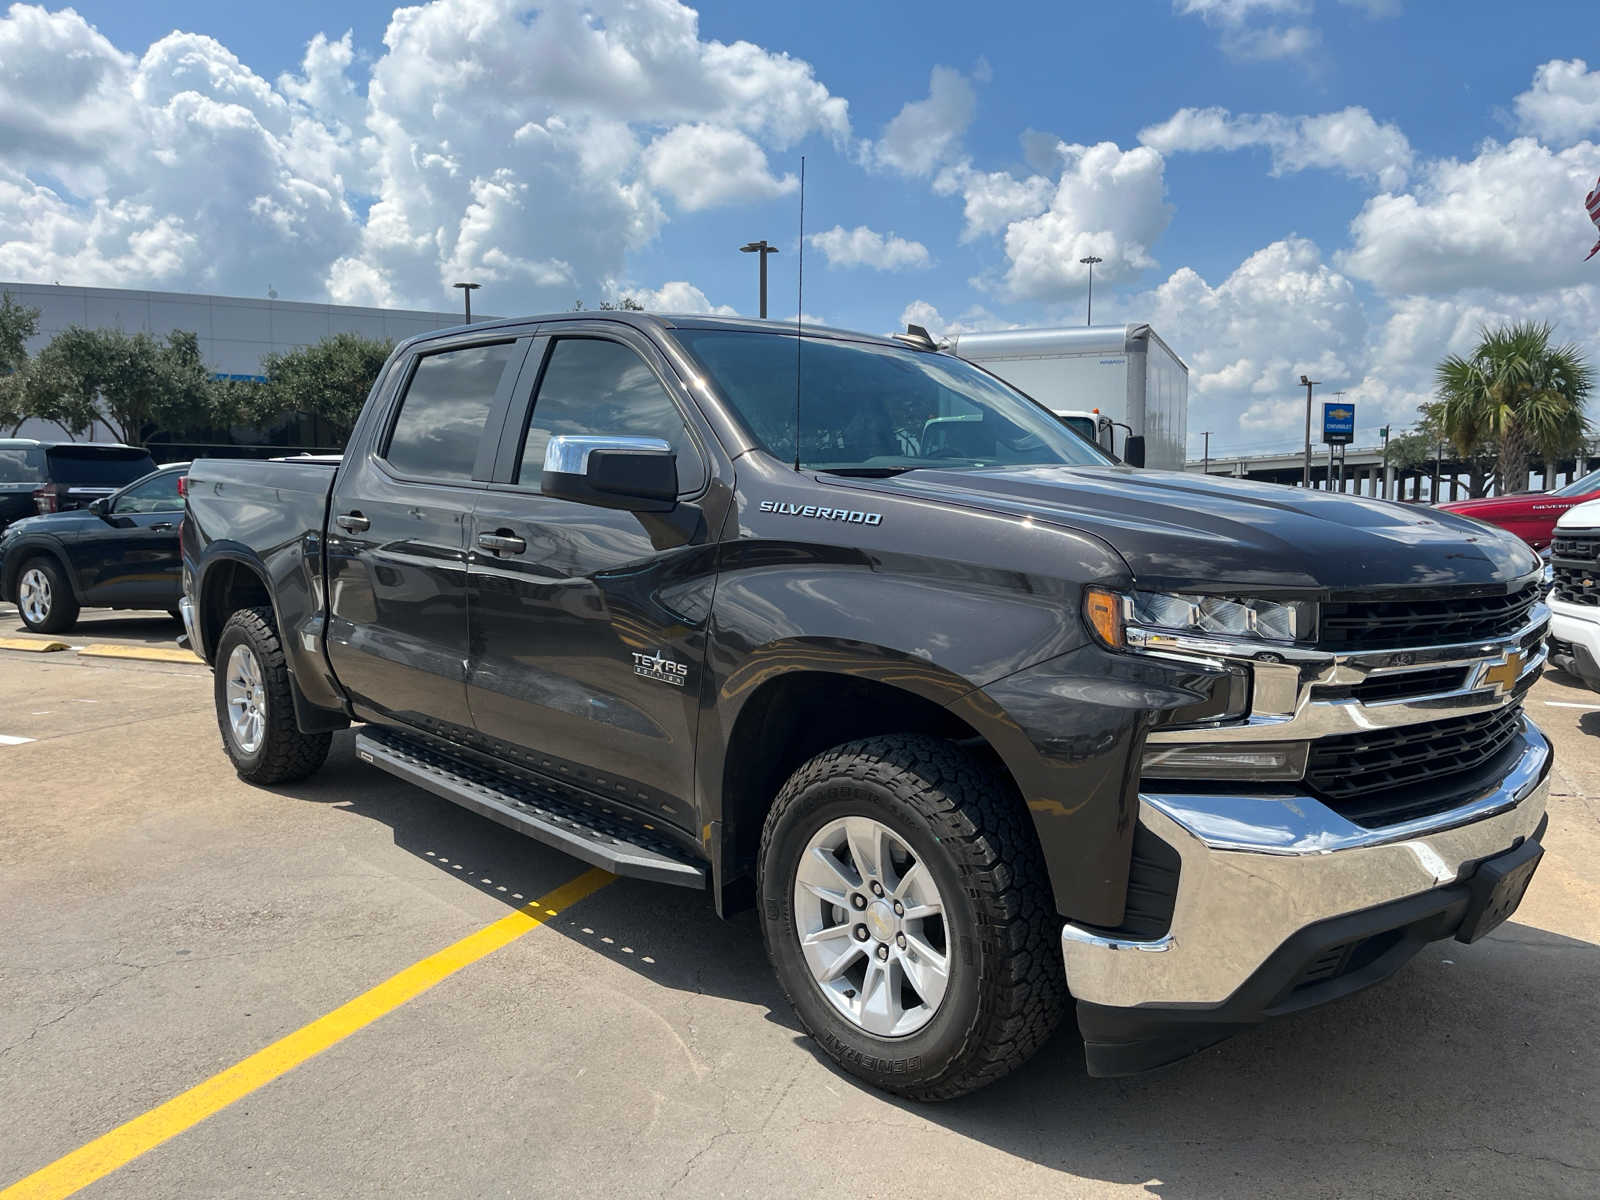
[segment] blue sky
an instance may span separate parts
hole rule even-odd
[[[0,214],[0,277],[244,293],[447,308],[456,273],[482,279],[481,310],[510,313],[634,293],[661,307],[755,309],[755,262],[735,247],[762,236],[783,247],[771,265],[773,315],[793,315],[799,155],[807,155],[806,314],[880,332],[915,318],[938,330],[1082,322],[1085,248],[1108,259],[1095,280],[1097,320],[1150,320],[1193,367],[1192,431],[1214,429],[1213,450],[1245,452],[1295,444],[1296,376],[1307,369],[1357,400],[1361,443],[1383,422],[1408,423],[1438,356],[1465,347],[1480,323],[1524,315],[1558,322],[1560,335],[1596,349],[1600,312],[1582,195],[1600,173],[1600,62],[1590,5],[1530,2],[1509,20],[1500,4],[1395,0],[1137,0],[1113,4],[1010,4],[985,21],[968,5],[783,5],[441,0],[398,20],[390,3],[114,4],[92,0],[69,11],[16,8],[0,22],[0,62],[51,72],[33,91],[61,89],[48,111],[0,78],[0,189],[16,188],[13,224]]]

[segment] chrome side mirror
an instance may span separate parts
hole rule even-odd
[[[541,479],[541,491],[546,495],[591,505],[640,512],[666,512],[675,507],[679,488],[675,453],[664,439],[623,436],[581,435],[559,435],[551,438],[546,448]]]

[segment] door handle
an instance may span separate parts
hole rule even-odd
[[[479,547],[496,553],[521,554],[526,551],[526,543],[523,538],[503,532],[492,534],[479,534],[477,540]]]
[[[337,515],[335,519],[337,525],[349,532],[358,532],[367,530],[370,526],[370,520],[358,511],[349,513]]]
[[[172,531],[175,527],[173,522],[161,522],[154,524],[150,527],[152,531]]]

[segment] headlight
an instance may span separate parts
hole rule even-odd
[[[1305,601],[1284,601],[1135,591],[1130,596],[1129,625],[1143,628],[1183,634],[1281,642],[1305,641],[1314,637],[1317,615],[1316,604]]]

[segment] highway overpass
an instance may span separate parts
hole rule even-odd
[[[1352,494],[1430,502],[1468,498],[1467,466],[1451,455],[1409,469],[1385,468],[1382,447],[1347,447],[1342,476],[1335,458],[1332,489]],[[1200,459],[1187,460],[1187,471],[1294,485],[1301,484],[1303,473],[1303,451],[1239,456],[1216,454],[1206,464]],[[1584,454],[1548,464],[1536,463],[1525,488],[1505,490],[1551,490],[1600,465],[1600,454],[1593,445]],[[1313,446],[1311,476],[1313,488],[1329,488],[1328,447]]]

